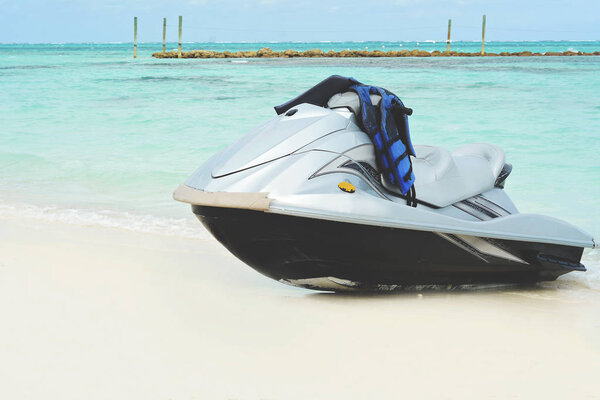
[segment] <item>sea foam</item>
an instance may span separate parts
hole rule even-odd
[[[62,208],[55,206],[40,206],[28,204],[0,204],[0,217],[12,217],[34,219],[49,222],[56,222],[82,226],[98,227],[122,229],[135,232],[151,234],[155,234],[188,239],[206,239],[211,236],[195,218],[172,218],[161,216],[147,215],[140,215],[122,211],[66,208]]]

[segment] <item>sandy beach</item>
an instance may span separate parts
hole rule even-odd
[[[4,216],[0,220],[0,393],[7,399],[112,399],[123,398],[156,399],[318,399],[427,398],[597,398],[600,391],[600,289],[584,275],[574,275],[535,287],[476,290],[408,292],[383,295],[344,295],[312,292],[283,285],[265,278],[238,261],[213,239],[194,240],[99,227],[81,226]]]

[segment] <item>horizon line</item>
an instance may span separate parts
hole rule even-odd
[[[359,41],[355,40],[345,41],[300,41],[296,40],[284,41],[183,41],[182,44],[267,44],[290,43],[302,44],[303,43],[328,44],[353,43],[371,43],[375,42],[382,43],[402,43],[437,44],[446,44],[447,40],[439,40],[426,39],[422,40],[369,40]],[[78,44],[133,44],[133,41],[116,42],[112,41],[85,41],[83,42],[0,42],[0,45],[55,45]],[[538,42],[600,42],[600,39],[532,39],[530,40],[485,40],[485,43],[515,43]],[[481,40],[451,40],[450,43],[481,43]],[[146,42],[138,41],[137,44],[162,44],[162,41],[150,41]],[[176,41],[166,41],[166,43],[179,43]]]

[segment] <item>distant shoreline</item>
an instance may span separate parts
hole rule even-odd
[[[290,49],[282,51],[274,51],[267,47],[254,51],[239,51],[235,52],[225,51],[199,50],[193,50],[181,53],[181,58],[352,58],[375,57],[483,57],[506,56],[524,57],[529,56],[600,56],[600,51],[588,52],[569,50],[562,52],[533,52],[529,51],[511,52],[502,52],[498,53],[488,52],[483,53],[479,52],[440,51],[436,50],[431,52],[423,50],[403,50],[395,51],[391,50],[387,51],[375,50],[371,51],[367,50],[346,50],[338,51],[330,50],[328,53],[320,49],[314,49],[302,51],[298,51]],[[152,53],[152,57],[157,58],[179,58],[178,51],[170,51],[165,53],[161,52]]]

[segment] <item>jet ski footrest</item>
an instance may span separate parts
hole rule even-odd
[[[584,265],[578,262],[571,261],[561,258],[544,254],[538,254],[537,259],[543,266],[548,267],[559,267],[571,271],[587,271]]]

